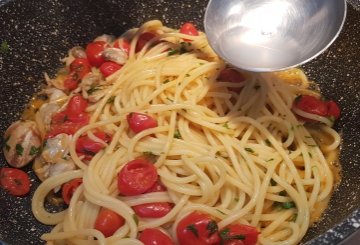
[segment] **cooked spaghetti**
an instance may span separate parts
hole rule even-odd
[[[43,181],[36,191],[32,200],[32,209],[35,216],[42,223],[55,226],[50,233],[45,234],[40,238],[52,245],[61,240],[67,244],[143,244],[138,238],[140,233],[149,228],[158,228],[177,243],[185,244],[180,236],[179,225],[192,211],[208,215],[215,224],[209,235],[219,236],[212,245],[234,239],[242,240],[243,244],[251,244],[244,233],[226,237],[227,227],[238,223],[255,229],[258,244],[298,244],[312,223],[317,220],[327,204],[335,185],[331,164],[336,160],[340,139],[339,134],[331,128],[333,115],[309,112],[293,105],[300,95],[320,98],[320,93],[309,89],[309,82],[303,72],[298,69],[275,73],[250,73],[229,68],[210,48],[204,33],[186,33],[163,26],[160,21],[150,21],[138,28],[126,32],[123,37],[130,42],[128,54],[122,50],[119,56],[102,56],[119,65],[108,74],[93,60],[89,71],[75,85],[66,80],[66,69],[59,72],[55,80],[47,77],[48,85],[44,90],[51,96],[37,111],[34,117],[42,137],[46,142],[42,152],[35,161],[34,169]],[[133,192],[126,189],[120,177],[126,166],[135,161],[152,162],[157,174],[151,181],[160,186],[161,191],[151,191],[147,188]],[[48,194],[58,190],[72,180],[80,178],[79,186],[73,189],[66,209],[57,213],[51,213],[44,208]],[[113,212],[124,219],[122,224],[109,234],[95,228],[99,214],[104,209]],[[139,216],[133,207],[150,203],[166,203],[170,208],[159,217]],[[76,114],[68,114],[71,99],[77,97],[86,101],[86,108]],[[107,36],[102,36],[94,41],[103,42],[115,52],[114,41]],[[195,239],[200,239],[199,231],[192,223],[186,228]],[[76,58],[77,50],[73,49],[65,60],[67,68]],[[76,126],[76,130],[69,132],[62,127],[68,123]],[[92,142],[92,149],[83,149],[80,142]],[[148,181],[150,175],[144,174],[140,181]],[[144,128],[135,128],[144,121],[148,124]],[[131,125],[134,116],[139,116],[140,120]],[[52,114],[46,110],[53,106]],[[320,136],[328,139],[320,142]]]

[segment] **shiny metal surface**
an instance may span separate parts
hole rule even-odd
[[[326,48],[330,46],[339,34],[345,21],[346,11],[346,0],[210,0],[206,10],[204,25],[211,46],[220,56],[235,67],[253,71],[269,71],[280,70],[300,65],[311,60],[323,52]]]

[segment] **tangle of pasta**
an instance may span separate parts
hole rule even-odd
[[[210,48],[204,33],[194,36],[185,35],[176,30],[163,26],[160,21],[150,21],[138,28],[129,31],[124,35],[131,38],[129,58],[121,69],[106,78],[106,85],[102,87],[103,97],[89,105],[86,110],[91,115],[89,124],[81,128],[73,135],[69,144],[69,155],[77,168],[67,171],[44,180],[37,189],[32,200],[32,209],[35,216],[42,223],[55,226],[50,233],[41,236],[49,245],[62,241],[67,244],[143,244],[136,238],[145,228],[160,228],[176,241],[176,225],[189,213],[195,210],[209,215],[217,222],[219,230],[233,223],[239,223],[255,227],[259,231],[258,244],[296,244],[300,242],[311,224],[316,213],[322,211],[330,197],[335,183],[330,163],[335,159],[340,140],[338,133],[331,128],[331,122],[328,118],[307,113],[293,108],[294,99],[301,94],[321,95],[308,88],[309,82],[300,69],[276,73],[243,73],[245,81],[238,83],[217,80],[219,73],[227,66]],[[151,156],[162,184],[166,187],[167,191],[147,193],[134,196],[119,196],[117,175],[126,163],[143,155]],[[56,213],[45,210],[46,194],[74,178],[82,178],[83,182],[75,191],[66,210]],[[110,209],[124,218],[126,222],[112,236],[106,237],[93,226],[101,208]],[[136,219],[132,206],[152,202],[166,202],[174,204],[171,211],[161,218]],[[131,112],[143,113],[156,118],[158,125],[135,134],[130,130],[126,117]],[[76,151],[76,140],[84,135],[106,146],[87,162]],[[157,34],[139,52],[135,52],[138,39],[142,32],[152,32]],[[307,127],[296,115],[320,121],[315,129]],[[107,143],[95,136],[96,129],[112,134],[111,141]],[[329,139],[320,144],[317,139],[319,134]],[[45,130],[41,120],[37,120],[39,127]]]

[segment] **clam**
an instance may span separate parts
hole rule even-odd
[[[103,54],[102,54],[105,59],[105,60],[114,62],[118,64],[122,65],[127,61],[128,57],[126,53],[126,52],[121,49],[115,48],[108,48],[103,51]]]
[[[45,144],[41,155],[42,157],[46,162],[55,163],[64,158],[68,155],[69,151],[69,147],[72,137],[72,136],[65,134],[59,134],[55,136],[55,137],[47,139],[46,144]]]

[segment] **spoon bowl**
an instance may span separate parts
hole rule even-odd
[[[316,57],[328,48],[338,36],[344,24],[346,16],[346,0],[210,0],[206,10],[204,24],[206,33],[210,44],[217,54],[233,66],[246,70],[260,72],[281,70],[297,66],[309,61]]]

